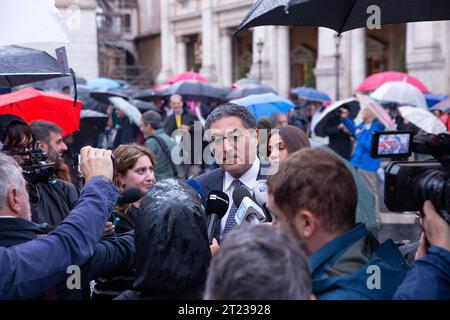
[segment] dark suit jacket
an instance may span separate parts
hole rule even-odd
[[[196,177],[194,180],[201,186],[204,196],[202,199],[202,203],[206,208],[206,203],[207,197],[211,191],[216,190],[222,191],[224,175],[225,175],[225,171],[220,167],[209,172],[207,172]],[[265,163],[261,163],[260,168],[258,175],[257,180],[266,179],[267,176],[261,174],[261,168],[267,168],[271,165]],[[214,237],[220,242],[220,223],[214,233]],[[232,199],[230,199],[230,207],[232,202]]]

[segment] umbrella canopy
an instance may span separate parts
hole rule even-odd
[[[151,110],[156,112],[159,113],[160,111],[159,109],[154,103],[141,101],[141,100],[134,99],[130,101],[134,106],[138,108],[140,112],[143,112]]]
[[[93,79],[88,81],[87,83],[87,87],[92,90],[105,89],[118,89],[121,87],[120,83],[112,79],[108,78],[104,78],[100,77],[100,78]]]
[[[169,98],[171,94],[168,88],[160,90],[148,89],[142,90],[136,93],[132,98],[136,99],[149,102],[158,99],[167,99]]]
[[[360,104],[361,110],[368,108],[374,113],[377,118],[386,128],[390,130],[394,130],[396,129],[396,125],[394,120],[393,120],[389,114],[381,105],[377,103],[367,95],[357,94],[357,98]]]
[[[207,101],[210,99],[222,100],[224,95],[222,90],[211,85],[207,83],[194,80],[187,80],[183,81],[180,81],[172,85],[171,89],[169,90],[170,94],[178,94],[182,96],[185,100],[202,101]]]
[[[448,96],[446,95],[431,93],[427,93],[423,96],[425,96],[426,102],[428,107],[432,107],[438,103],[448,98]]]
[[[226,100],[228,100],[239,99],[250,95],[268,93],[273,93],[277,94],[275,90],[274,90],[270,87],[263,85],[257,84],[259,85],[247,85],[239,87],[233,90],[226,96]]]
[[[417,79],[405,73],[398,72],[392,71],[387,72],[381,72],[373,74],[366,78],[358,87],[355,91],[373,91],[380,87],[383,84],[390,81],[405,81],[414,86],[418,88],[421,92],[425,93],[429,92],[425,85]]]
[[[9,46],[0,47],[0,87],[13,87],[34,82],[70,75],[71,74],[61,73],[61,68],[58,62],[46,52],[28,48],[13,45]]]
[[[448,98],[440,102],[434,106],[433,106],[432,110],[440,110],[446,112],[450,109],[450,98]]]
[[[232,89],[235,89],[241,86],[243,86],[251,84],[258,85],[259,83],[259,81],[255,79],[243,78],[241,79],[240,79],[234,83],[233,82]]]
[[[272,25],[301,26],[307,26],[326,27],[334,30],[339,33],[367,26],[368,20],[371,15],[367,13],[369,7],[375,5],[380,8],[381,16],[381,24],[404,23],[409,22],[447,20],[450,19],[450,10],[448,4],[448,0],[423,0],[419,1],[399,0],[395,1],[389,0],[274,0],[269,1],[265,0],[258,0],[252,7],[245,18],[238,27],[237,31],[257,26]]]
[[[81,102],[77,101],[76,106],[74,106],[73,99],[65,95],[54,92],[43,92],[29,87],[24,89],[0,96],[0,114],[13,114],[18,116],[28,123],[35,120],[44,120],[53,122],[61,128],[64,136],[78,130],[80,121],[80,113],[82,106]]]
[[[422,130],[428,133],[435,134],[439,134],[447,131],[445,126],[434,114],[427,110],[417,108],[409,106],[404,106],[399,108],[400,113],[402,117],[415,125]]]
[[[394,81],[390,82],[387,82],[374,91],[370,96],[375,99],[382,101],[392,102],[403,105],[410,105],[426,109],[426,101],[424,96],[421,91],[414,86],[406,82],[402,81]]]
[[[141,118],[142,116],[139,110],[129,102],[126,100],[120,97],[110,97],[109,100],[113,105],[114,107],[119,109],[122,110],[129,119],[129,120],[139,127],[141,123]]]
[[[92,91],[90,93],[90,97],[99,102],[105,104],[109,104],[109,100],[107,100],[111,97],[121,97],[128,100],[129,96],[128,95],[120,91],[113,89],[102,89],[104,90],[100,90]]]
[[[44,43],[54,48],[66,45],[69,41],[63,26],[64,22],[59,11],[55,6],[55,1],[41,0],[17,0],[13,1],[2,1],[2,10],[0,10],[0,29],[8,32],[2,32],[0,39],[0,46],[4,46],[16,44],[31,44]]]
[[[357,115],[360,110],[360,106],[358,101],[354,97],[338,101],[331,105],[325,108],[325,109],[320,115],[314,128],[315,134],[318,136],[325,137],[328,135],[324,131],[329,121],[334,117],[339,115],[339,110],[343,107],[347,107],[353,120]]]
[[[207,83],[208,81],[205,77],[198,73],[194,72],[184,72],[179,74],[178,74],[171,77],[167,80],[167,83],[170,84],[174,84],[174,83],[186,80],[194,80]]]
[[[277,113],[287,113],[296,106],[289,100],[279,96],[273,93],[267,93],[265,94],[260,94],[252,95],[239,99],[230,101],[230,102],[247,107],[248,109],[255,117],[258,120],[264,117],[269,117]]]
[[[64,77],[55,78],[47,80],[35,82],[29,85],[39,90],[44,90],[49,91],[56,90],[60,91],[61,90],[65,87],[71,87],[74,85],[73,82],[73,78],[70,76],[62,76]],[[77,89],[78,94],[80,93],[78,85],[85,85],[87,82],[84,78],[80,77],[76,77]]]
[[[299,87],[292,89],[291,92],[294,93],[300,98],[304,100],[312,101],[317,102],[330,102],[331,100],[329,96],[325,93],[313,88],[303,87]]]

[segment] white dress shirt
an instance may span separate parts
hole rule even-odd
[[[232,196],[234,188],[231,183],[236,179],[227,172],[226,171],[224,175],[222,191],[227,194],[230,200],[230,204],[228,209],[221,221],[220,237],[222,238],[224,229],[228,216],[230,210],[233,203]],[[260,161],[257,156],[254,162],[248,171],[242,176],[238,179],[252,192],[253,192],[254,185],[258,178],[260,167]]]

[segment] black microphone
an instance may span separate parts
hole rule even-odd
[[[212,239],[217,225],[221,220],[226,213],[228,209],[229,205],[229,198],[227,194],[221,191],[217,190],[212,190],[209,194],[206,201],[206,214],[208,215],[207,222],[208,239],[210,244],[212,244]]]
[[[259,223],[267,221],[267,217],[265,213],[261,207],[257,204],[250,191],[244,186],[240,186],[235,188],[233,192],[233,201],[237,208],[236,215],[235,214],[236,223],[239,225],[244,221],[251,223]]]
[[[139,189],[135,187],[131,187],[126,189],[121,192],[117,201],[117,205],[124,204],[128,204],[133,203],[137,201],[142,197],[142,193]]]

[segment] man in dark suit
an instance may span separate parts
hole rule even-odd
[[[173,112],[173,114],[167,118],[163,126],[167,134],[173,138],[174,138],[177,143],[184,143],[183,152],[188,153],[183,156],[183,166],[179,177],[186,178],[192,175],[197,175],[200,168],[198,164],[201,164],[201,154],[200,156],[200,160],[194,157],[194,124],[198,119],[195,114],[183,106],[183,98],[177,94],[170,97],[169,104]],[[188,133],[190,137],[190,142],[184,140],[185,135],[175,134],[175,138],[173,135],[174,130],[180,130],[179,133]],[[186,134],[186,140],[188,135]],[[199,128],[201,129],[201,124]]]
[[[236,225],[235,216],[237,209],[236,205],[232,202],[232,195],[235,188],[243,185],[252,191],[256,180],[264,179],[270,166],[261,163],[257,155],[259,133],[257,129],[257,123],[254,117],[245,107],[234,104],[228,103],[219,106],[213,110],[206,120],[205,127],[206,131],[205,135],[210,142],[210,146],[216,161],[221,167],[203,174],[195,178],[202,188],[205,196],[214,190],[224,191],[230,198],[230,205],[226,214],[222,219],[220,226],[216,231],[214,235],[217,240],[219,240]],[[207,199],[202,199],[204,205]]]

